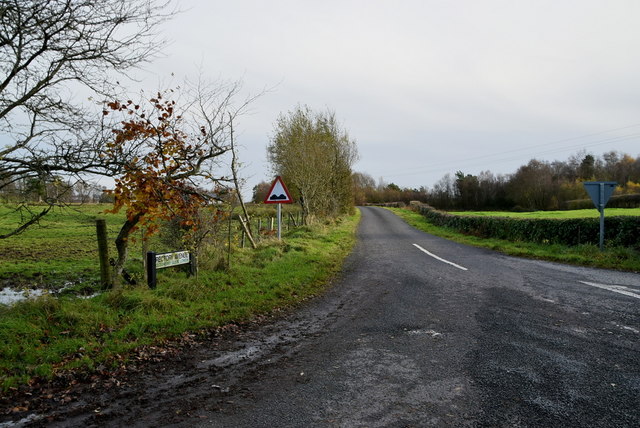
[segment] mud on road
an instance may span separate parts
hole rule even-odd
[[[268,316],[260,316],[249,322],[229,325],[199,334],[186,334],[179,338],[156,346],[147,346],[140,349],[116,370],[99,369],[97,373],[86,375],[70,373],[64,374],[49,382],[38,383],[9,393],[0,400],[0,428],[8,427],[147,426],[189,425],[203,412],[222,412],[235,406],[234,396],[251,396],[252,392],[242,385],[253,383],[264,368],[278,363],[293,354],[302,339],[319,335],[336,313],[361,295],[355,290],[346,293],[330,290],[324,297],[304,303],[302,307],[277,311]]]

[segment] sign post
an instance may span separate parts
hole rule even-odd
[[[293,200],[288,190],[285,185],[280,176],[277,176],[274,181],[264,201],[265,204],[277,204],[277,234],[278,240],[281,240],[281,203],[293,203]]]
[[[191,264],[189,274],[195,274],[195,260],[188,251],[179,251],[177,252],[159,253],[151,252],[147,252],[147,280],[149,288],[155,288],[157,284],[157,269],[186,264]]]
[[[617,184],[616,182],[583,182],[584,186],[600,214],[600,224],[599,247],[601,251],[603,250],[604,240],[604,210],[607,203],[614,191]]]

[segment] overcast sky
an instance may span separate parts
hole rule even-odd
[[[244,94],[255,94],[266,88],[274,88],[252,104],[251,112],[236,123],[248,189],[260,181],[273,179],[266,157],[266,148],[277,116],[303,103],[316,110],[331,109],[357,143],[360,157],[354,169],[405,187],[433,186],[445,173],[459,171],[474,174],[487,170],[497,173],[511,173],[532,158],[561,161],[583,149],[598,156],[609,149],[640,156],[640,0],[504,1],[471,0],[317,1],[234,0],[230,1],[182,0],[179,7],[184,10],[163,28],[171,43],[165,50],[166,58],[153,62],[144,83],[166,81],[172,72],[177,76],[196,76],[200,68],[206,78],[242,79]]]

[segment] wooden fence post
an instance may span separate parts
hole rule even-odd
[[[103,288],[111,288],[113,285],[110,262],[109,264],[108,241],[106,224],[106,220],[102,219],[96,219],[96,227],[98,246],[99,258],[100,266],[101,284]]]

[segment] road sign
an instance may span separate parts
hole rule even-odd
[[[285,185],[280,176],[277,176],[272,185],[270,190],[265,198],[264,203],[268,204],[272,204],[277,203],[277,204],[286,203],[292,203],[294,202],[288,190]]]
[[[617,185],[617,182],[583,182],[584,186],[594,204],[599,211],[603,209],[606,205],[609,199],[613,193]]]
[[[147,278],[148,286],[151,288],[155,288],[157,283],[157,270],[159,269],[186,264],[190,264],[189,275],[195,274],[195,260],[188,251],[180,251],[176,252],[159,253],[151,252],[147,252],[146,257]]]
[[[161,268],[169,267],[184,264],[190,263],[190,253],[187,251],[181,251],[179,252],[175,252],[156,254],[156,268],[160,269]]]
[[[274,181],[268,194],[263,203],[270,204],[277,203],[277,235],[279,241],[281,238],[281,203],[293,203],[293,200],[285,185],[280,176],[277,176]]]
[[[609,199],[613,193],[617,184],[616,182],[584,182],[583,184],[594,204],[600,213],[600,226],[599,247],[601,251],[603,250],[604,240],[604,231],[605,227],[604,222],[604,209]]]

